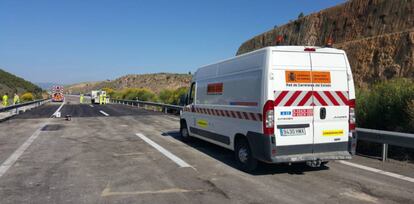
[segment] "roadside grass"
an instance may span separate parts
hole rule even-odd
[[[356,99],[356,105],[357,123],[358,127],[373,129],[386,130],[410,133],[414,133],[414,80],[405,78],[398,78],[387,81],[380,82],[366,88],[357,88]],[[403,160],[414,161],[414,150],[412,149],[393,146],[389,146],[389,157],[399,160]],[[381,155],[381,145],[358,140],[357,151],[358,153],[371,156],[377,156]]]
[[[367,88],[358,88],[356,98],[357,123],[359,128],[360,127],[375,129],[414,133],[414,129],[413,125],[414,121],[414,79],[398,78],[391,80],[377,83]]]

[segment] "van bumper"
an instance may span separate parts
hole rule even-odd
[[[275,141],[275,135],[265,135],[260,133],[252,132],[248,132],[247,137],[254,157],[259,160],[268,163],[284,163],[312,161],[321,160],[319,161],[342,160],[348,160],[352,158],[352,156],[348,150],[348,142],[333,143],[314,145],[303,145],[281,146],[277,147]]]

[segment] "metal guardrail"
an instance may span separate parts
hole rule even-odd
[[[134,100],[125,100],[111,99],[112,103],[128,105],[135,105],[139,107],[147,108],[147,106],[158,107],[162,108],[162,110],[164,113],[168,113],[168,110],[173,110],[177,112],[178,112],[183,109],[183,106],[173,105],[160,103],[144,101]]]
[[[0,107],[0,112],[10,111],[11,110],[18,109],[18,108],[30,105],[36,104],[38,106],[51,99],[39,99],[41,100],[37,100],[23,103],[18,104],[5,107],[1,108]]]
[[[368,141],[371,142],[380,143],[383,145],[382,150],[382,159],[383,161],[387,160],[388,154],[388,145],[392,145],[397,146],[409,148],[414,148],[414,134],[405,133],[388,131],[370,129],[362,128],[357,128],[357,134],[358,140]]]
[[[414,148],[414,134],[405,133],[388,131],[379,130],[362,128],[356,128],[358,141],[359,140],[367,141],[371,142],[383,144],[382,153],[382,159],[383,161],[387,160],[388,152],[388,145],[392,145],[397,146],[409,148]],[[168,110],[175,110],[178,112],[183,109],[183,106],[171,105],[159,103],[145,101],[131,100],[120,100],[112,99],[111,101],[114,103],[129,105],[144,106],[150,106],[161,107],[165,113],[168,113]]]

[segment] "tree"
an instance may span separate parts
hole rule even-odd
[[[303,18],[304,17],[304,13],[302,12],[298,15],[298,19]]]

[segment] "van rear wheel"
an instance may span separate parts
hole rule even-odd
[[[253,156],[252,153],[250,146],[247,140],[245,139],[241,139],[237,141],[235,151],[235,156],[237,163],[237,164],[241,170],[248,172],[251,172],[255,170],[257,166],[258,162]]]

